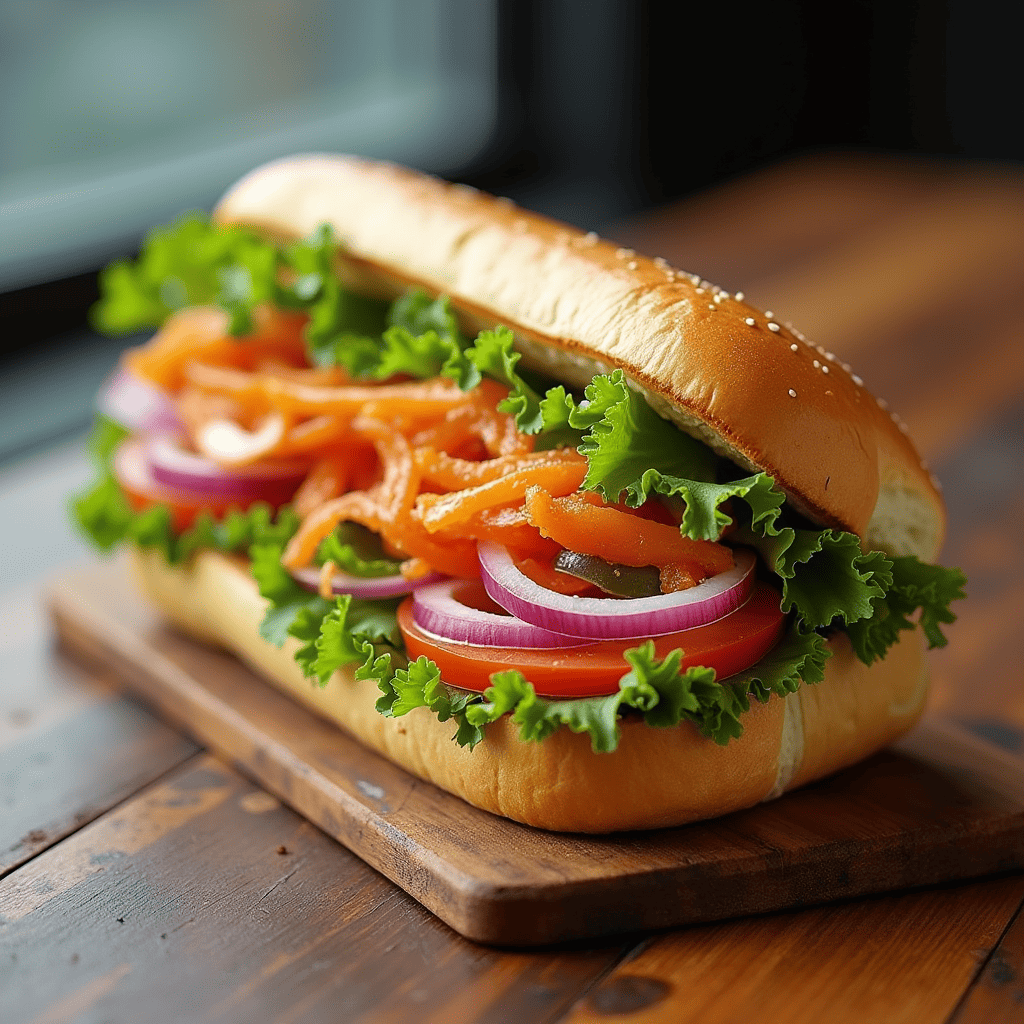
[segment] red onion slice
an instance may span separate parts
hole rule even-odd
[[[505,548],[493,542],[480,542],[478,550],[485,588],[490,597],[514,616],[547,630],[590,639],[629,639],[662,635],[706,624],[729,614],[745,602],[752,588],[756,556],[750,549],[735,549],[733,568],[706,580],[691,589],[638,599],[591,598],[562,595],[541,586],[520,572]]]
[[[336,571],[332,578],[332,592],[336,594],[350,594],[356,598],[369,599],[381,599],[407,595],[422,586],[432,584],[444,577],[438,573],[432,573],[415,580],[410,580],[398,574],[384,577],[359,577]],[[314,567],[291,570],[292,575],[302,588],[318,593],[320,585],[320,570]]]
[[[182,428],[174,404],[166,393],[154,385],[141,379],[123,368],[118,367],[108,379],[97,399],[97,410],[135,432],[173,431]]]
[[[178,439],[172,435],[162,434],[153,438],[147,446],[147,457],[153,477],[163,484],[192,493],[211,494],[248,501],[264,500],[272,504],[281,504],[290,499],[308,471],[304,464],[289,462],[275,462],[228,470],[200,455],[185,450]]]
[[[426,632],[446,641],[486,647],[543,649],[579,646],[587,641],[545,630],[515,617],[479,609],[458,599],[461,590],[480,585],[460,580],[447,580],[418,588],[413,594],[413,618],[417,625]]]

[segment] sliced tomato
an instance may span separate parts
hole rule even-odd
[[[164,505],[170,509],[172,529],[178,534],[190,528],[201,513],[208,513],[216,519],[223,518],[229,511],[240,507],[238,499],[212,495],[199,495],[166,486],[153,478],[146,461],[143,443],[132,439],[122,443],[116,451],[113,462],[114,475],[127,500],[135,511],[141,512],[155,505]]]
[[[630,669],[623,656],[625,651],[642,643],[642,639],[605,641],[567,649],[526,650],[475,646],[440,639],[419,629],[413,618],[411,597],[398,609],[398,622],[411,660],[423,655],[438,664],[443,679],[455,686],[481,692],[489,686],[491,673],[513,669],[522,672],[541,696],[570,698],[616,693],[621,676]],[[724,679],[755,664],[778,642],[785,628],[785,617],[779,608],[780,596],[772,586],[758,582],[748,602],[729,615],[706,625],[653,638],[659,658],[678,648],[683,649],[682,668],[703,666],[715,669],[717,679]]]

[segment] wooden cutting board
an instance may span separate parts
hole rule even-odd
[[[896,748],[843,773],[767,804],[708,823],[667,830],[599,837],[546,833],[494,816],[411,776],[270,687],[232,657],[208,649],[174,632],[131,590],[121,565],[110,563],[76,571],[55,583],[49,599],[57,631],[63,645],[90,663],[111,669],[159,712],[232,762],[401,887],[461,934],[484,943],[527,946],[725,918],[1024,868],[1024,763],[948,724],[928,720]]]

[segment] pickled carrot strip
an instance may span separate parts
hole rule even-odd
[[[441,379],[419,382],[374,386],[323,387],[286,381],[268,375],[257,377],[260,390],[274,406],[284,411],[302,415],[336,414],[353,418],[361,413],[365,404],[371,402],[377,404],[378,414],[394,414],[400,416],[414,410],[418,412],[442,414],[449,409],[464,402],[465,396],[453,382]]]
[[[550,561],[563,549],[554,542],[542,537],[539,531],[527,521],[523,507],[497,507],[479,512],[453,529],[450,534],[451,538],[467,537],[477,540],[489,540],[504,545],[517,557],[536,557]],[[442,530],[434,536],[440,540],[450,535]]]
[[[600,507],[583,493],[559,498],[539,486],[529,488],[525,503],[527,517],[541,532],[569,550],[597,556],[631,566],[666,566],[677,563],[698,567],[704,578],[725,571],[733,565],[732,555],[728,548],[712,542],[692,540],[681,535],[678,528],[638,517],[610,506]]]
[[[304,362],[303,330],[306,320],[304,316],[260,306],[254,313],[254,332],[238,339],[227,333],[227,316],[223,311],[208,307],[193,307],[173,314],[149,343],[125,354],[126,365],[136,374],[174,392],[184,383],[184,364],[191,361],[247,368],[264,359],[272,357],[287,364],[301,366]]]
[[[700,566],[693,563],[677,562],[660,567],[659,578],[662,593],[670,593],[688,589],[696,585],[705,575],[701,570]]]
[[[308,565],[312,560],[321,541],[329,535],[340,522],[347,521],[358,522],[381,534],[384,521],[381,508],[377,500],[376,488],[368,491],[353,491],[326,502],[307,516],[286,547],[281,562],[288,568],[298,568]]]
[[[342,494],[347,489],[351,475],[348,459],[342,456],[330,456],[317,460],[292,499],[292,506],[298,516],[303,519],[325,502]]]
[[[421,579],[434,571],[432,566],[423,558],[416,556],[402,562],[400,568],[401,575],[406,579],[412,581]]]
[[[553,463],[565,463],[586,466],[586,459],[572,448],[530,453],[519,453],[477,462],[456,458],[430,448],[416,448],[415,459],[425,482],[449,490],[458,490],[487,483],[513,472],[542,464]]]
[[[414,434],[410,440],[414,447],[429,447],[452,455],[456,451],[464,449],[470,442],[475,442],[482,447],[482,443],[470,427],[477,417],[477,409],[469,404],[450,409],[443,420]]]
[[[415,504],[427,530],[434,532],[464,523],[476,513],[495,506],[510,504],[524,498],[529,488],[537,486],[545,489],[545,493],[563,495],[571,494],[579,488],[587,472],[587,463],[581,459],[581,463],[546,462],[511,473],[499,479],[471,488],[442,495],[422,494]]]
[[[389,436],[379,436],[375,441],[375,448],[384,467],[384,473],[380,488],[381,501],[386,514],[391,521],[395,522],[408,518],[416,500],[421,476],[416,467],[408,441],[400,434]],[[387,424],[380,424],[386,429]]]
[[[276,456],[288,456],[318,451],[327,446],[338,446],[352,437],[348,422],[343,418],[325,415],[312,418],[292,426],[284,436],[277,451],[272,454]]]
[[[448,575],[469,579],[479,579],[480,571],[475,541],[464,538],[439,542],[426,531],[414,515],[395,525],[386,524],[381,531],[385,539],[392,548],[412,557],[420,558],[434,570]]]
[[[287,568],[298,568],[309,564],[322,540],[329,535],[341,521],[357,521],[380,535],[390,549],[408,557],[420,557],[436,571],[471,579],[480,577],[475,542],[466,540],[451,541],[440,545],[430,537],[419,523],[409,517],[399,524],[389,519],[380,503],[378,489],[364,492],[351,492],[325,503],[306,518],[285,549],[282,562]]]
[[[351,376],[341,367],[329,367],[319,368],[295,367],[267,358],[256,363],[254,368],[257,373],[264,374],[299,383],[321,386],[342,386],[351,383]]]

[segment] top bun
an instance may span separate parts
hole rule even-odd
[[[326,221],[340,243],[339,274],[348,284],[365,291],[391,295],[411,286],[448,295],[469,330],[504,324],[514,330],[526,363],[579,387],[599,373],[620,366],[658,412],[748,470],[771,473],[794,506],[815,522],[857,533],[867,548],[934,561],[941,545],[945,519],[941,496],[902,426],[834,356],[809,343],[796,331],[710,283],[552,220],[520,210],[510,202],[393,165],[344,156],[316,155],[283,159],[253,171],[229,190],[214,213],[219,222],[248,225],[281,240],[308,235]]]

